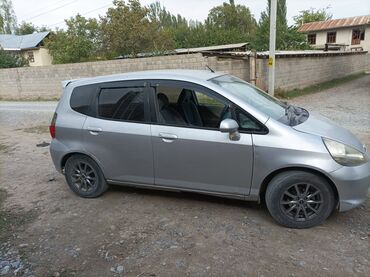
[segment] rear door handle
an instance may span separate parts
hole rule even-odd
[[[102,132],[102,128],[96,127],[87,127],[87,130],[91,133],[89,134],[96,135],[97,135]]]
[[[159,133],[159,137],[163,138],[162,139],[162,141],[169,143],[173,142],[174,140],[178,139],[178,136],[174,134],[164,133]]]

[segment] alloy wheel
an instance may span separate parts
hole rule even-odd
[[[304,183],[298,183],[291,186],[284,191],[280,200],[280,207],[284,214],[296,221],[305,221],[310,220],[315,217],[319,215],[322,209],[323,205],[323,196],[321,191],[317,187],[312,184]]]
[[[86,193],[94,190],[97,184],[97,174],[93,168],[87,163],[83,161],[78,161],[74,164],[72,174],[72,181],[74,186],[80,191]]]

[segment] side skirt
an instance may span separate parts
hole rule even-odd
[[[159,185],[149,184],[143,184],[139,183],[127,182],[118,181],[107,179],[107,181],[109,184],[139,188],[150,189],[167,191],[178,192],[189,192],[202,194],[209,195],[226,198],[243,200],[248,201],[259,201],[259,197],[257,196],[243,195],[237,194],[223,193],[211,191],[208,191],[192,189],[177,187],[171,187]]]

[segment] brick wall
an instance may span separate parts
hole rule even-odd
[[[336,55],[311,55],[291,57],[276,57],[275,86],[276,90],[288,90],[296,88],[302,88],[311,85],[365,71],[370,69],[370,54],[358,53],[338,54]],[[257,86],[265,90],[268,88],[268,58],[261,58],[257,60],[256,68],[257,76]]]
[[[250,76],[250,67],[248,57],[222,57],[207,57],[199,54],[192,54],[142,58],[81,63],[57,65],[38,67],[31,67],[7,69],[0,69],[0,99],[54,99],[59,97],[61,93],[61,81],[71,79],[121,73],[132,71],[163,69],[205,69],[207,64],[216,71],[228,72],[243,79],[248,81],[257,77],[256,84],[263,89],[267,89],[268,68],[267,59],[259,56],[256,61],[256,76]],[[300,56],[276,57],[276,88],[283,90],[299,88],[363,71],[370,70],[370,54],[358,53],[348,54],[334,54],[317,56],[305,54]]]
[[[178,55],[132,59],[116,60],[57,65],[38,67],[32,67],[5,69],[0,69],[0,99],[51,99],[58,98],[62,92],[61,81],[71,79],[121,73],[133,71],[163,69],[206,69],[207,64],[215,70],[229,72],[243,79],[248,79],[249,73],[249,68],[247,63],[242,60],[220,59],[213,57],[203,57],[202,54],[191,54],[187,55]]]

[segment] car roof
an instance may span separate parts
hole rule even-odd
[[[85,85],[90,84],[104,82],[111,82],[125,80],[155,79],[170,79],[188,81],[206,81],[213,78],[226,74],[227,73],[221,72],[213,72],[209,70],[188,70],[168,69],[166,70],[153,70],[132,72],[119,74],[101,76],[89,78],[85,78],[73,80],[67,80],[62,82],[64,87],[71,83],[75,86]]]

